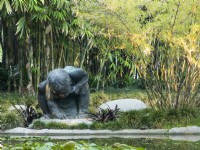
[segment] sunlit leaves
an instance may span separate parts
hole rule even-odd
[[[55,6],[56,4],[57,9],[60,9],[68,7],[69,3],[69,1],[67,0],[53,0],[52,2]]]
[[[176,42],[177,45],[178,46],[183,49],[183,52],[185,56],[191,64],[193,64],[199,67],[200,69],[200,25],[194,25],[190,27],[192,28],[191,29],[190,33],[184,36],[180,37],[174,39],[174,46]]]
[[[20,33],[20,36],[21,38],[23,34],[25,29],[25,17],[24,17],[20,18],[21,19],[17,22],[16,26],[17,24],[17,29],[16,34]]]
[[[20,11],[18,10],[25,11],[27,8],[27,1],[25,0],[14,0],[12,4],[13,7],[15,11]]]
[[[66,21],[64,24],[63,22],[62,29],[62,33],[65,33],[67,36],[68,32],[68,23]]]
[[[53,12],[53,18],[63,21],[67,20],[66,19],[66,13],[68,12],[62,11],[55,10],[57,11]]]
[[[11,4],[10,4],[9,0],[1,0],[0,5],[0,9],[1,11],[4,5],[6,9],[6,10],[8,14],[11,14],[12,12]]]
[[[44,5],[44,0],[40,0],[43,5]]]

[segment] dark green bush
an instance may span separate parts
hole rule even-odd
[[[90,127],[91,126],[84,123],[82,123],[75,125],[67,125],[66,123],[54,122],[45,123],[41,121],[37,120],[35,122],[34,120],[33,127],[35,129],[45,129],[43,128],[48,129],[89,129]]]

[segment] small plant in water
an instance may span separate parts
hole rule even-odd
[[[110,107],[106,109],[98,108],[100,109],[98,113],[89,113],[89,116],[96,121],[102,122],[106,122],[114,120],[117,118],[117,113],[119,112],[119,108],[116,106],[118,105],[116,105],[114,110],[113,111]]]

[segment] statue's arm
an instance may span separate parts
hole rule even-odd
[[[70,77],[72,81],[72,85],[74,82],[73,88],[74,92],[78,94],[79,90],[86,84],[88,83],[88,79],[89,79],[87,72],[80,68],[78,68],[70,66],[66,66],[65,69]]]
[[[60,119],[62,119],[67,118],[67,117],[64,112],[61,111],[58,106],[56,102],[54,101],[56,100],[47,100],[47,103],[51,112],[51,116],[52,115],[57,118]]]
[[[46,80],[42,82],[41,82],[38,87],[38,94],[41,95],[45,95],[45,90],[47,82],[47,80]]]

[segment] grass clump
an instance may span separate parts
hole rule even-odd
[[[46,123],[39,120],[37,120],[33,122],[33,128],[36,129],[67,129],[68,127],[68,125],[64,123],[52,122]]]
[[[5,130],[5,129],[9,129],[21,126],[23,126],[23,123],[24,121],[22,117],[18,115],[14,112],[3,112],[5,113],[1,113],[0,116],[1,126],[0,124],[0,129]]]
[[[45,123],[38,120],[37,120],[33,122],[33,127],[31,128],[38,129],[42,129],[46,128],[46,124]]]
[[[55,122],[51,121],[53,122],[46,123],[39,120],[37,120],[33,122],[33,127],[31,128],[36,129],[89,129],[90,127],[90,126],[84,123],[77,124],[71,125],[69,123],[69,125],[65,123]]]
[[[103,103],[108,101],[109,100],[109,96],[103,92],[102,91],[100,92],[91,93],[90,95],[90,99],[89,103],[90,101],[89,107],[89,111],[95,113],[93,112],[97,111],[98,107]]]
[[[51,129],[65,129],[69,126],[67,124],[55,122],[51,122],[46,124],[46,128]]]
[[[69,125],[67,129],[90,129],[90,125],[83,123],[79,123],[81,124],[73,125]]]

